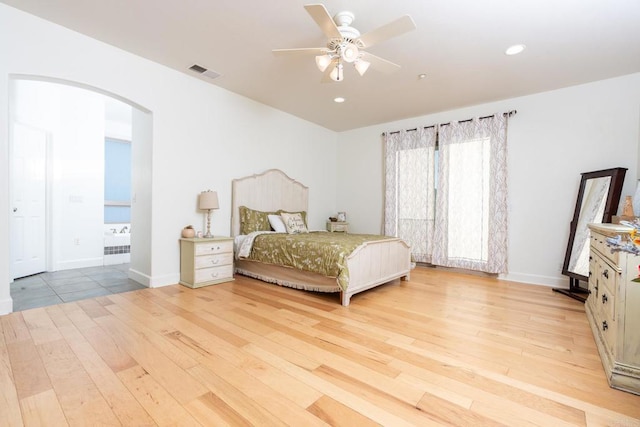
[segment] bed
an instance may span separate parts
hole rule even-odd
[[[343,273],[338,284],[338,276],[330,276],[265,262],[253,261],[247,258],[236,258],[235,269],[236,273],[261,280],[266,282],[308,291],[340,293],[342,306],[348,306],[352,295],[367,290],[396,279],[409,280],[411,267],[410,248],[402,239],[384,236],[375,236],[378,238],[369,238],[344,257],[344,265],[347,270],[346,279]],[[308,187],[290,178],[283,171],[272,169],[263,173],[232,180],[232,200],[231,233],[238,243],[245,238],[241,233],[240,208],[264,212],[308,212]],[[340,233],[331,233],[331,237],[339,238]],[[269,236],[257,236],[255,240]]]

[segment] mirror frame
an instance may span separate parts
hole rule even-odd
[[[562,269],[562,274],[570,277],[570,285],[569,289],[553,289],[556,291],[584,302],[587,298],[578,294],[588,294],[588,288],[579,286],[579,281],[588,282],[588,276],[581,275],[568,270],[580,215],[586,183],[589,179],[605,177],[611,177],[611,179],[603,216],[601,223],[610,223],[613,215],[617,213],[626,172],[627,168],[614,168],[598,171],[582,173],[582,176],[573,218],[570,224],[570,230],[567,248]]]

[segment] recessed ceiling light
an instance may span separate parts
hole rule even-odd
[[[427,74],[423,73],[422,73],[418,75],[418,79],[421,80],[426,78],[427,76]]]
[[[526,46],[523,44],[518,44],[516,45],[510,46],[505,52],[506,55],[515,55],[520,53],[525,50]]]
[[[336,97],[335,99],[334,97],[334,102],[338,103],[342,103],[345,102],[345,98],[341,97]]]

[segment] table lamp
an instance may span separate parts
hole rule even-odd
[[[199,198],[199,203],[198,205],[199,209],[207,211],[207,225],[206,234],[202,237],[208,238],[212,238],[213,236],[210,231],[211,210],[220,208],[219,207],[217,192],[209,190],[200,193]]]

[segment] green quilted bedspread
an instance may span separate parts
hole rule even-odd
[[[286,266],[331,277],[336,277],[339,287],[345,291],[349,280],[349,274],[346,262],[348,257],[357,247],[366,242],[384,240],[393,238],[378,235],[333,233],[327,232],[312,232],[297,234],[272,233],[256,236],[249,259],[266,263]]]

